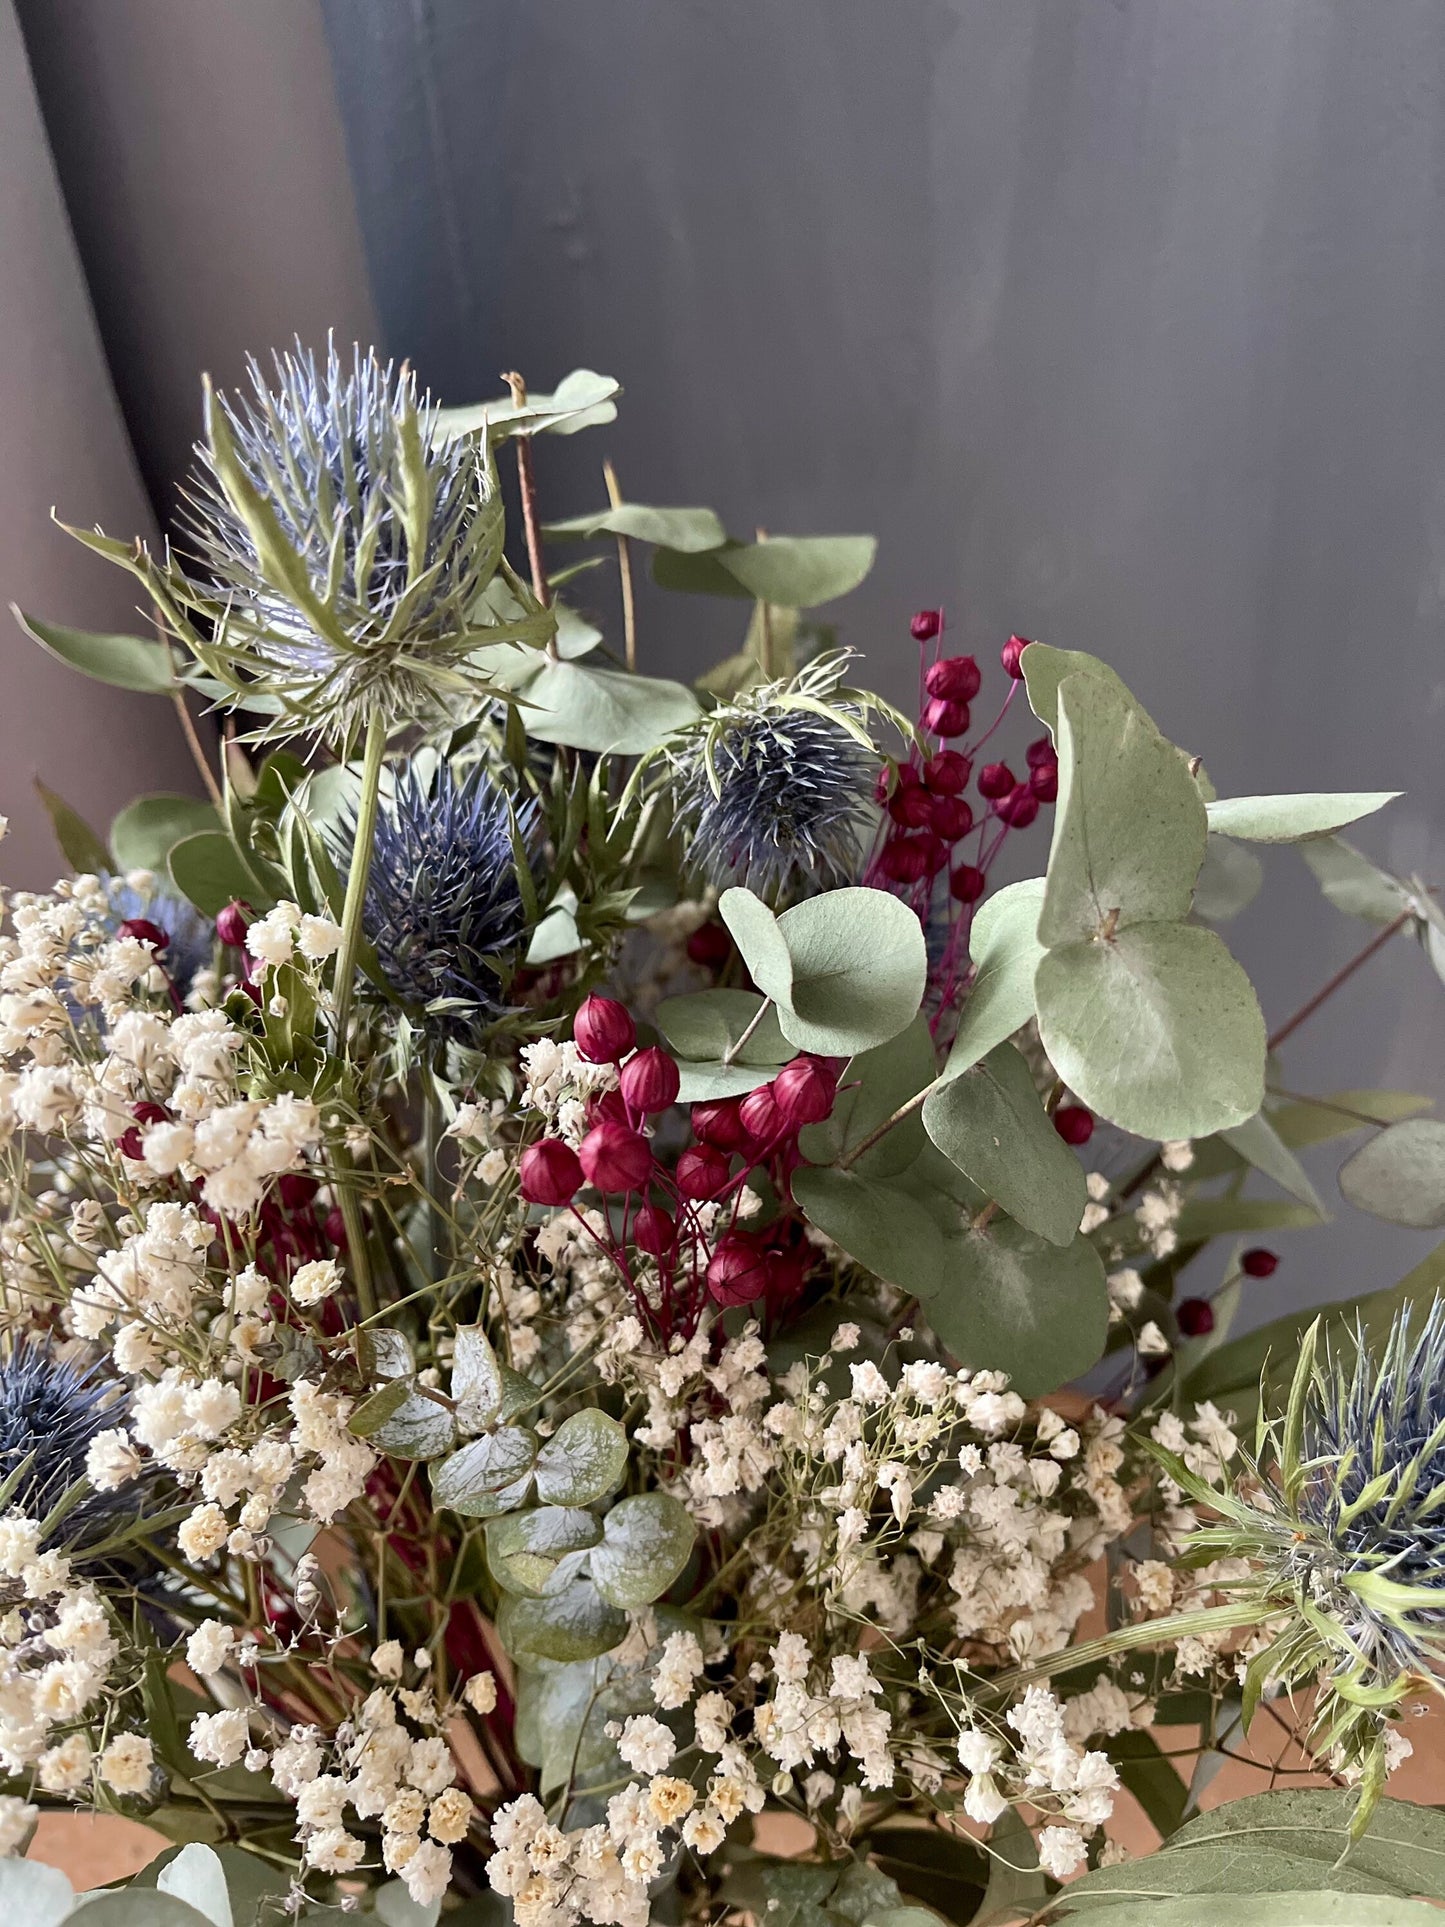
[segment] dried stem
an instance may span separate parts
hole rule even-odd
[[[1317,992],[1268,1038],[1268,1049],[1275,1050],[1358,970],[1410,921],[1414,913],[1407,909],[1381,930]]]
[[[616,538],[619,566],[621,597],[624,628],[625,656],[626,666],[631,673],[637,669],[637,645],[635,600],[631,561],[630,543],[626,535],[618,534]],[[623,499],[614,467],[609,459],[603,463],[603,473],[611,506],[616,509],[622,505]]]
[[[537,506],[537,497],[530,434],[519,434],[515,437],[522,510],[533,592],[544,607],[550,606],[551,598],[546,576]],[[527,403],[526,381],[518,372],[508,372],[502,378],[510,389],[515,407],[522,409]],[[548,644],[549,653],[556,654],[555,635]]]

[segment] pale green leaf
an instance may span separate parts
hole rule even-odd
[[[1205,1136],[1240,1124],[1260,1110],[1264,1095],[1265,1027],[1248,978],[1214,931],[1179,924],[1147,923],[1120,930],[1112,941],[1073,943],[1051,951],[1038,966],[1035,984],[1040,1036],[1059,1077],[1092,1109],[1127,1131],[1161,1141]]]
[[[209,803],[181,795],[159,794],[139,798],[122,810],[112,823],[110,840],[113,868],[121,872],[142,868],[166,876],[170,852],[182,841],[194,835],[220,832],[220,820],[216,809]]]
[[[14,1927],[56,1927],[70,1916],[75,1900],[74,1890],[64,1873],[41,1862],[25,1859],[7,1858],[0,1861],[0,1907]]]
[[[497,1613],[497,1629],[509,1653],[518,1660],[533,1657],[571,1662],[592,1659],[610,1651],[624,1638],[628,1623],[626,1613],[603,1598],[590,1578],[579,1575],[557,1592],[537,1599],[508,1594]]]
[[[1015,1391],[1028,1398],[1049,1393],[1082,1374],[1101,1357],[1107,1337],[1108,1299],[1103,1265],[1089,1240],[1079,1236],[1065,1248],[1050,1243],[1001,1216],[982,1228],[966,1230],[948,1244],[948,1278],[941,1288],[926,1286],[921,1279],[914,1285],[935,1333],[966,1368],[1007,1371]]]
[[[371,1443],[379,1450],[391,1456],[411,1460],[427,1460],[437,1458],[448,1451],[455,1441],[456,1427],[452,1412],[420,1391],[412,1392],[370,1435]]]
[[[853,1057],[842,1073],[833,1110],[827,1119],[804,1128],[798,1141],[803,1157],[813,1164],[830,1164],[852,1154],[861,1143],[936,1078],[936,1055],[927,1019],[921,1012],[910,1025],[887,1043]],[[858,1159],[856,1168],[865,1175],[886,1177],[912,1164],[922,1147],[925,1130],[916,1109],[892,1127]]]
[[[1358,1089],[1327,1093],[1316,1100],[1285,1104],[1269,1111],[1270,1120],[1281,1141],[1293,1149],[1305,1148],[1367,1127],[1372,1122],[1381,1125],[1392,1124],[1431,1108],[1433,1100],[1421,1094],[1388,1090]]]
[[[725,548],[703,552],[684,552],[660,546],[654,551],[650,566],[651,577],[660,588],[683,593],[708,594],[738,599],[749,598],[750,592],[724,564],[724,555],[744,545],[729,543]]]
[[[56,793],[37,778],[35,788],[51,822],[61,853],[77,874],[94,874],[108,872],[111,867],[110,857],[105,845],[79,814]]]
[[[720,549],[728,540],[726,531],[713,509],[699,507],[657,508],[630,501],[596,512],[544,525],[544,534],[557,538],[586,538],[606,533],[630,538],[684,553],[693,553]]]
[[[1070,1916],[1091,1927],[1438,1927],[1439,1911],[1427,1902],[1351,1892],[1254,1891],[1244,1894],[1213,1894],[1157,1899],[1141,1889],[1142,1898],[1099,1897],[1099,1904],[1090,1904],[1087,1895],[1076,1894],[1076,1885],[1066,1888],[1057,1898],[1076,1910]],[[1280,1870],[1285,1872],[1289,1863],[1281,1856]]]
[[[241,899],[260,912],[269,906],[267,896],[228,836],[221,831],[205,831],[185,838],[170,850],[167,867],[172,883],[202,914],[213,918],[230,902]]]
[[[483,1327],[478,1324],[458,1326],[455,1335],[451,1380],[451,1394],[460,1422],[468,1429],[479,1429],[493,1421],[501,1409],[503,1390],[499,1361]]]
[[[1339,1173],[1340,1190],[1351,1204],[1387,1221],[1415,1228],[1437,1228],[1445,1224],[1445,1121],[1417,1117],[1391,1126],[1367,1142],[1346,1161]]]
[[[397,1880],[387,1882],[376,1890],[374,1905],[375,1916],[387,1927],[435,1927],[440,1916],[441,1900],[436,1900],[423,1905],[413,1900],[403,1881]]]
[[[680,1078],[678,1103],[691,1104],[744,1095],[769,1080],[775,1067],[754,1065],[741,1062],[728,1066],[716,1061],[695,1062],[679,1059]]]
[[[504,1427],[467,1443],[431,1471],[434,1504],[469,1517],[492,1517],[518,1503],[529,1482],[537,1453],[537,1436],[526,1428]]]
[[[488,1562],[494,1577],[506,1590],[529,1596],[543,1596],[565,1556],[596,1546],[602,1535],[601,1522],[589,1511],[576,1507],[550,1505],[504,1514],[489,1520],[485,1528]]]
[[[1021,658],[1027,696],[1034,713],[1058,740],[1058,692],[1064,680],[1079,675],[1087,675],[1109,692],[1138,708],[1137,701],[1114,670],[1101,660],[1084,652],[1063,650],[1035,641],[1025,649]]]
[[[493,441],[515,434],[549,432],[571,434],[584,427],[607,424],[616,418],[615,397],[622,391],[617,380],[582,368],[569,373],[552,393],[529,394],[527,402],[519,407],[509,394],[484,403],[439,409],[435,416],[435,431],[440,438],[449,440],[486,429]]]
[[[170,695],[176,686],[171,650],[162,641],[121,634],[94,633],[45,622],[24,613],[13,602],[10,608],[22,630],[51,655],[97,681],[134,692]]]
[[[158,1892],[171,1895],[192,1907],[215,1927],[236,1927],[223,1863],[213,1849],[203,1843],[192,1843],[183,1847],[181,1851],[158,1875],[156,1886]]]
[[[735,1063],[776,1068],[796,1054],[779,1029],[776,1009],[771,1007],[758,1019],[764,999],[754,991],[715,989],[665,999],[656,1007],[655,1022],[671,1048],[681,1057],[700,1064],[720,1060],[732,1049]],[[741,1048],[735,1048],[756,1019],[756,1027]]]
[[[1145,923],[1170,922],[1187,916],[1206,847],[1205,807],[1182,756],[1156,730],[1136,704],[1094,677],[1083,675],[1066,679],[1058,691],[1059,793],[1044,898],[1038,922],[1038,941],[1050,947]]]
[[[635,1610],[659,1598],[679,1577],[691,1554],[697,1527],[684,1505],[670,1493],[652,1491],[622,1499],[604,1517],[602,1542],[589,1555],[592,1578],[603,1598],[619,1608]]]
[[[1400,916],[1410,903],[1410,894],[1403,884],[1341,839],[1334,837],[1306,843],[1300,851],[1326,898],[1343,912],[1373,923],[1388,924]]]
[[[885,891],[848,887],[824,892],[785,911],[776,922],[791,960],[791,989],[786,999],[779,998],[781,1031],[800,1049],[827,1055],[847,1055],[879,1045],[902,1031],[919,1011],[927,973],[926,945],[918,916],[905,904]]]
[[[877,549],[876,538],[866,535],[807,537],[777,537],[718,551],[723,565],[756,599],[795,608],[811,607],[845,595],[858,586],[871,570]]]
[[[921,1292],[943,1286],[949,1274],[949,1249],[945,1232],[927,1210],[900,1184],[871,1176],[860,1169],[840,1170],[823,1166],[799,1168],[792,1177],[793,1196],[811,1222],[865,1268],[908,1292]]]
[[[1258,894],[1263,882],[1263,864],[1255,854],[1227,838],[1211,833],[1207,838],[1204,862],[1195,886],[1194,909],[1196,915],[1211,923],[1227,922],[1239,914]]]
[[[1279,1136],[1267,1111],[1262,1111],[1254,1117],[1221,1133],[1223,1140],[1248,1163],[1268,1177],[1293,1198],[1310,1207],[1323,1218],[1326,1214],[1324,1205],[1304,1168]]]
[[[212,1927],[208,1917],[178,1897],[161,1894],[154,1890],[133,1887],[120,1890],[97,1890],[82,1897],[73,1913],[66,1918],[80,1923],[80,1927]]]
[[[623,1428],[613,1417],[595,1407],[587,1407],[568,1416],[537,1452],[535,1470],[538,1495],[544,1502],[569,1506],[588,1505],[604,1497],[615,1487],[627,1463],[627,1439]]]
[[[780,932],[776,915],[753,891],[741,887],[732,887],[722,892],[718,908],[759,991],[781,1006],[788,1004],[792,990],[792,961],[786,940]]]
[[[592,667],[584,663],[544,659],[536,672],[526,680],[522,720],[528,735],[537,740],[595,752],[634,755],[654,747],[662,738],[698,718],[701,712],[696,697],[681,683]]]
[[[1402,792],[1372,792],[1364,793],[1312,793],[1220,799],[1207,804],[1209,830],[1247,840],[1268,843],[1294,843],[1329,835],[1395,801]]]
[[[1017,1031],[1034,1015],[1034,976],[1044,951],[1036,932],[1046,884],[1045,878],[1031,878],[1005,886],[980,904],[970,934],[970,949],[974,970],[944,1075],[950,1078],[960,1074]]]
[[[548,911],[533,929],[524,960],[530,968],[537,968],[576,954],[581,947],[582,941],[573,908],[559,903]]]
[[[923,1123],[934,1143],[989,1197],[1027,1229],[1060,1246],[1072,1244],[1088,1199],[1083,1168],[1075,1153],[1062,1141],[1044,1110],[1027,1064],[1011,1043],[998,1044],[981,1062],[938,1086],[924,1102]]]

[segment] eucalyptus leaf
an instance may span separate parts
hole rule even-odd
[[[1264,843],[1294,843],[1329,835],[1395,801],[1402,792],[1336,793],[1312,793],[1220,799],[1207,804],[1209,829],[1231,836]]]
[[[1280,1105],[1268,1113],[1272,1127],[1283,1143],[1297,1150],[1366,1128],[1371,1124],[1388,1125],[1430,1109],[1434,1100],[1422,1094],[1387,1090],[1353,1089],[1325,1094],[1319,1098]]]
[[[694,1520],[683,1504],[669,1493],[654,1490],[622,1499],[605,1515],[602,1541],[590,1554],[591,1577],[602,1597],[615,1607],[633,1611],[659,1598],[678,1578],[690,1557],[696,1533]]]
[[[728,1066],[714,1060],[699,1062],[679,1060],[680,1080],[678,1102],[687,1105],[747,1094],[770,1079],[775,1066],[750,1065],[740,1062]]]
[[[1048,1894],[1046,1878],[1038,1863],[1037,1847],[1030,1830],[1016,1808],[1009,1807],[991,1827],[988,1840],[990,1875],[979,1920],[990,1923],[1032,1913],[1041,1906]]]
[[[606,1496],[620,1480],[627,1461],[627,1438],[620,1423],[596,1407],[587,1407],[568,1416],[536,1453],[535,1474],[538,1495],[545,1503],[569,1506],[588,1505]]]
[[[1087,1370],[1104,1353],[1108,1324],[1108,1295],[1102,1263],[1090,1242],[1081,1236],[1062,1249],[1006,1218],[998,1217],[985,1226],[964,1230],[949,1246],[949,1274],[942,1288],[914,1285],[933,1330],[963,1366],[1008,1372],[1014,1390],[1028,1398],[1054,1391]]]
[[[582,942],[574,911],[566,905],[557,905],[548,911],[533,929],[524,960],[530,968],[538,968],[576,954]]]
[[[1326,1215],[1324,1204],[1305,1170],[1277,1133],[1268,1112],[1262,1111],[1254,1117],[1221,1133],[1223,1140],[1249,1164],[1269,1178],[1292,1197],[1314,1210],[1322,1220]]]
[[[347,1422],[347,1429],[353,1436],[365,1438],[373,1435],[395,1416],[413,1395],[409,1379],[399,1378],[385,1384],[355,1407]]]
[[[8,1857],[0,1861],[0,1906],[15,1927],[56,1927],[70,1916],[76,1898],[70,1882],[62,1871],[38,1861]]]
[[[98,1890],[82,1897],[69,1919],[79,1921],[82,1927],[211,1927],[210,1918],[179,1898],[149,1890],[131,1887],[119,1890]]]
[[[1205,851],[1206,809],[1182,756],[1157,731],[1135,702],[1092,676],[1067,677],[1058,690],[1059,793],[1038,937],[1046,947],[1089,939],[1143,923],[1167,923],[1187,916]]]
[[[413,1900],[402,1880],[388,1881],[376,1890],[373,1904],[375,1916],[387,1927],[435,1927],[440,1915],[441,1900],[429,1902],[424,1905]]]
[[[886,1043],[853,1057],[842,1072],[833,1109],[827,1119],[804,1128],[799,1139],[800,1152],[811,1163],[828,1164],[852,1155],[860,1144],[936,1078],[936,1053],[927,1019],[921,1012],[908,1027]],[[917,1158],[926,1135],[917,1109],[899,1121],[857,1160],[856,1167],[862,1174],[883,1177],[902,1171]]]
[[[1229,922],[1253,901],[1263,884],[1264,873],[1262,861],[1251,851],[1223,836],[1211,833],[1207,838],[1204,862],[1195,886],[1193,911],[1208,923]]]
[[[1021,662],[1030,708],[1058,740],[1058,692],[1065,679],[1081,675],[1088,676],[1114,696],[1138,707],[1137,701],[1114,670],[1100,659],[1084,652],[1063,650],[1033,641],[1023,651]]]
[[[433,1469],[431,1476],[433,1500],[437,1506],[471,1517],[487,1518],[512,1508],[525,1494],[537,1455],[537,1436],[527,1428],[506,1426],[469,1442]]]
[[[627,1613],[605,1600],[590,1578],[578,1575],[560,1591],[535,1599],[508,1594],[497,1613],[497,1629],[509,1653],[518,1661],[531,1657],[572,1662],[593,1659],[614,1649],[627,1632]]]
[[[876,555],[877,539],[868,535],[809,537],[770,537],[749,545],[741,545],[719,552],[723,566],[758,600],[794,608],[807,608],[836,599],[856,588],[870,572]]]
[[[1259,1111],[1264,1097],[1265,1026],[1248,978],[1215,932],[1181,924],[1145,923],[1119,930],[1111,941],[1071,943],[1050,951],[1038,967],[1035,988],[1041,1041],[1057,1073],[1086,1105],[1127,1131],[1159,1141],[1200,1137],[1239,1125]]]
[[[474,1323],[456,1329],[451,1378],[451,1396],[457,1408],[458,1419],[470,1429],[477,1429],[493,1421],[501,1409],[503,1390],[499,1361],[483,1327]]]
[[[681,1057],[697,1062],[719,1061],[732,1049],[737,1063],[777,1068],[796,1053],[779,1028],[776,1009],[771,1007],[758,1020],[764,999],[755,992],[730,989],[713,989],[662,1000],[657,1007],[654,1020],[671,1048]],[[756,1027],[739,1049],[739,1041],[756,1021]]]
[[[171,695],[178,686],[170,648],[161,641],[123,634],[94,633],[45,622],[24,613],[13,602],[10,609],[22,630],[52,656],[93,679],[120,688],[140,693]]]
[[[942,1288],[948,1280],[950,1255],[946,1235],[939,1223],[897,1179],[876,1178],[857,1168],[802,1167],[792,1175],[793,1196],[812,1224],[836,1242],[852,1258],[888,1282],[915,1294]]]
[[[94,874],[107,872],[111,867],[111,860],[105,845],[74,808],[37,778],[35,788],[50,820],[61,853],[77,874]]]
[[[1414,1228],[1437,1228],[1445,1224],[1445,1121],[1417,1117],[1391,1126],[1367,1142],[1346,1161],[1339,1173],[1340,1190],[1351,1204],[1380,1218]]]
[[[1300,851],[1327,900],[1346,913],[1372,923],[1388,924],[1397,919],[1410,903],[1410,891],[1399,881],[1340,838],[1332,837],[1306,843]]]
[[[607,424],[616,418],[615,398],[622,390],[617,380],[583,368],[570,372],[552,393],[529,394],[525,404],[518,405],[509,394],[484,403],[439,409],[435,417],[435,432],[445,440],[486,430],[493,441],[512,435],[548,432],[571,434],[584,427]]]
[[[412,1391],[370,1434],[371,1443],[384,1454],[409,1460],[432,1460],[449,1451],[455,1441],[456,1427],[452,1413],[443,1405],[419,1391]]]
[[[599,753],[640,754],[676,730],[696,720],[701,712],[696,697],[681,683],[599,668],[573,661],[544,659],[539,669],[526,682],[522,719],[528,735],[537,740]]]
[[[157,1876],[156,1892],[171,1895],[192,1907],[215,1927],[239,1927],[234,1919],[224,1864],[211,1847],[201,1843],[192,1843],[183,1847],[181,1851]]]
[[[729,543],[726,548],[704,552],[684,552],[665,547],[657,547],[651,559],[650,571],[653,581],[661,588],[677,592],[707,594],[740,599],[749,598],[750,592],[725,566],[724,557],[731,549],[742,545]]]
[[[1099,1904],[1091,1904],[1090,1889],[1079,1895],[1076,1882],[1058,1895],[1059,1904],[1068,1906],[1071,1917],[1095,1927],[1435,1927],[1439,1911],[1426,1902],[1352,1892],[1251,1891],[1244,1894],[1207,1894],[1161,1899],[1142,1886],[1133,1898],[1099,1896]],[[1281,1857],[1280,1872],[1287,1870],[1288,1862]]]
[[[1088,1200],[1083,1167],[1046,1116],[1027,1064],[1011,1043],[1000,1043],[979,1063],[935,1088],[922,1107],[923,1123],[932,1141],[983,1191],[1020,1224],[1060,1247],[1073,1243]]]
[[[727,533],[715,511],[701,507],[657,508],[629,501],[599,511],[544,525],[544,534],[554,538],[587,538],[601,534],[627,537],[683,553],[692,553],[720,549],[728,540]]]
[[[974,968],[944,1075],[950,1078],[961,1074],[1016,1032],[1034,1015],[1034,977],[1045,951],[1036,934],[1046,885],[1045,878],[1030,878],[1006,886],[986,899],[977,910],[970,934],[970,952]]]
[[[173,885],[205,916],[214,917],[229,903],[236,900],[248,902],[258,911],[268,907],[268,898],[228,835],[218,831],[204,831],[185,838],[170,849],[167,866]]]
[[[827,1055],[848,1055],[884,1043],[908,1026],[921,1005],[927,970],[926,945],[917,914],[888,892],[846,886],[799,902],[777,919],[777,928],[786,945],[791,967],[791,983],[786,998],[777,998],[782,1034],[801,1049]]]
[[[110,838],[114,869],[123,872],[140,868],[166,875],[169,854],[175,846],[190,836],[220,830],[220,820],[214,805],[189,797],[169,793],[141,797],[121,811],[112,824]]]
[[[593,1513],[578,1507],[551,1505],[504,1514],[488,1521],[485,1531],[489,1566],[498,1582],[509,1591],[530,1596],[543,1596],[565,1556],[596,1546],[602,1535],[602,1526]]]

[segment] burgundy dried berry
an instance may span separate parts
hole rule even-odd
[[[836,1097],[836,1079],[829,1067],[815,1056],[804,1054],[794,1059],[780,1070],[773,1080],[771,1088],[776,1107],[786,1125],[795,1130],[824,1119],[831,1113]]]
[[[970,711],[968,703],[946,698],[930,698],[924,706],[922,720],[925,730],[944,738],[952,738],[964,735],[970,727]]]
[[[143,1143],[140,1131],[136,1126],[132,1125],[116,1139],[117,1148],[125,1156],[133,1160],[141,1160],[143,1156]]]
[[[931,825],[935,833],[946,842],[955,842],[973,828],[974,812],[966,799],[960,796],[941,796],[934,799],[931,816]]]
[[[666,1210],[656,1205],[648,1204],[639,1209],[633,1227],[633,1241],[638,1248],[651,1256],[659,1258],[672,1249],[676,1241],[677,1229],[674,1220]]]
[[[774,1307],[787,1304],[801,1293],[805,1277],[806,1262],[802,1254],[794,1250],[779,1251],[769,1250],[765,1259],[766,1288],[768,1296]]]
[[[1057,761],[1056,753],[1051,737],[1047,734],[1028,745],[1025,753],[1027,765],[1032,769],[1044,763]]]
[[[1058,791],[1058,766],[1056,761],[1038,763],[1030,771],[1029,788],[1042,804],[1056,802]]]
[[[990,800],[1001,798],[1011,793],[1017,786],[1016,779],[1007,764],[999,762],[985,765],[978,775],[977,786],[981,795]]]
[[[1256,1278],[1265,1278],[1271,1276],[1277,1268],[1279,1263],[1278,1255],[1266,1248],[1256,1247],[1245,1251],[1240,1260],[1241,1269],[1246,1275]]]
[[[727,961],[732,951],[732,939],[725,926],[720,923],[710,921],[701,926],[688,937],[686,944],[686,954],[693,963],[706,968],[717,968]]]
[[[925,671],[924,684],[929,696],[965,703],[969,703],[981,687],[982,678],[976,660],[970,655],[940,658]]]
[[[915,612],[910,622],[910,632],[914,639],[920,643],[925,643],[938,635],[941,627],[941,612],[933,608]]]
[[[1180,1333],[1187,1338],[1204,1337],[1213,1331],[1216,1320],[1212,1307],[1208,1301],[1196,1297],[1183,1300],[1176,1309],[1176,1320]]]
[[[583,1169],[577,1153],[560,1138],[548,1138],[531,1145],[522,1153],[519,1163],[519,1188],[524,1199],[531,1203],[554,1207],[569,1203],[583,1183]]]
[[[117,935],[123,938],[131,938],[149,946],[159,955],[169,947],[170,938],[162,928],[149,919],[141,918],[128,918],[118,924]]]
[[[879,855],[879,867],[890,880],[904,884],[915,884],[930,875],[930,858],[923,835],[900,835],[890,838]]]
[[[1024,650],[1029,646],[1031,639],[1016,635],[1011,635],[1000,653],[1000,660],[1005,670],[1012,679],[1019,680],[1023,678],[1023,670],[1021,660]]]
[[[747,1132],[740,1118],[740,1101],[736,1098],[724,1098],[692,1104],[690,1116],[694,1136],[705,1144],[709,1144],[726,1153],[740,1150],[747,1141]]]
[[[574,1040],[579,1054],[591,1063],[616,1063],[634,1047],[637,1038],[633,1018],[623,1005],[615,1000],[592,994],[583,1001],[574,1020]]]
[[[680,1072],[677,1064],[665,1051],[657,1047],[650,1047],[636,1053],[623,1067],[620,1076],[620,1088],[624,1101],[634,1112],[650,1113],[662,1111],[676,1102],[680,1086]]]
[[[1039,798],[1028,784],[1020,784],[999,803],[998,814],[1011,828],[1022,829],[1028,827],[1037,817],[1040,806]]]
[[[950,881],[950,892],[954,899],[964,904],[971,904],[982,898],[987,886],[987,880],[983,871],[977,867],[964,864],[953,871]]]
[[[770,1086],[765,1084],[746,1095],[740,1103],[740,1118],[753,1145],[757,1147],[769,1144],[779,1136],[786,1126]]]
[[[728,1160],[722,1151],[712,1145],[704,1143],[689,1147],[679,1155],[674,1175],[677,1188],[682,1196],[694,1201],[705,1201],[717,1198],[726,1187],[730,1173]]]
[[[250,919],[242,903],[238,900],[225,905],[216,917],[216,936],[222,944],[237,948],[243,947]]]
[[[1053,1114],[1054,1129],[1067,1144],[1078,1147],[1088,1143],[1094,1131],[1095,1120],[1091,1110],[1079,1105],[1062,1105]]]
[[[336,1248],[344,1252],[348,1244],[344,1216],[339,1207],[333,1207],[328,1213],[324,1222],[323,1231],[326,1238]]]
[[[718,1304],[729,1306],[751,1303],[764,1294],[768,1285],[767,1256],[745,1233],[727,1233],[719,1242],[709,1263],[706,1276],[709,1293]]]
[[[579,1163],[589,1182],[603,1192],[631,1192],[642,1188],[649,1180],[653,1167],[651,1146],[645,1136],[622,1125],[609,1121],[594,1126],[583,1140],[578,1153]]]
[[[313,1202],[319,1187],[317,1180],[300,1173],[285,1173],[278,1179],[277,1190],[281,1204],[288,1210],[294,1211],[303,1209]]]
[[[906,829],[921,829],[930,823],[933,798],[922,786],[915,784],[894,791],[888,802],[888,814],[895,823]]]
[[[154,1124],[166,1121],[169,1114],[163,1106],[151,1100],[141,1100],[132,1104],[131,1109],[132,1115],[139,1124],[144,1125]]]
[[[960,794],[966,787],[971,774],[972,766],[970,759],[957,750],[943,749],[935,753],[923,766],[922,779],[928,790],[936,796],[948,796]]]

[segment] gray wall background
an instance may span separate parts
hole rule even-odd
[[[628,389],[616,427],[545,447],[541,484],[558,514],[600,502],[604,452],[638,499],[711,502],[738,531],[877,531],[876,574],[836,615],[887,694],[909,693],[912,608],[945,603],[956,640],[991,653],[1011,629],[1107,655],[1173,736],[1205,754],[1221,790],[1405,786],[1410,795],[1359,837],[1380,858],[1445,884],[1438,740],[1445,700],[1445,378],[1439,349],[1445,276],[1445,9],[1431,0],[609,0],[19,0],[117,388],[151,488],[167,500],[203,360],[229,374],[241,347],[368,327],[367,269],[382,338],[449,402],[496,392],[498,370],[519,365],[537,387],[582,363],[616,374]],[[1403,943],[1289,1045],[1283,1074],[1293,1088],[1394,1082],[1445,1097],[1445,992]],[[1295,857],[1270,860],[1270,900],[1231,931],[1277,1022],[1367,934],[1324,909]],[[1271,1303],[1387,1281],[1430,1242],[1343,1214],[1329,1229],[1292,1242]],[[725,611],[653,597],[644,612],[646,666],[688,674],[731,640]],[[148,34],[155,63],[128,50]]]

